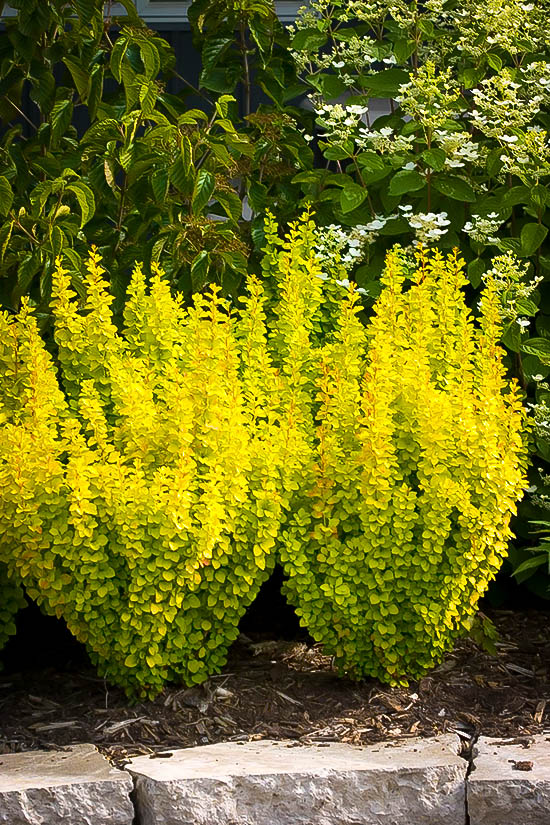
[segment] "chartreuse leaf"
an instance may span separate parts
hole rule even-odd
[[[65,188],[75,194],[81,211],[81,227],[85,225],[93,216],[95,212],[95,200],[94,195],[89,186],[82,181],[77,181],[70,184]]]
[[[12,206],[14,195],[10,184],[6,177],[0,174],[0,215],[7,216]]]
[[[200,170],[196,178],[192,198],[192,206],[194,214],[201,214],[211,199],[215,188],[215,178],[211,173],[205,170]]]

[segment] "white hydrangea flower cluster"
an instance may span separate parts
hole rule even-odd
[[[373,130],[366,127],[360,127],[356,143],[359,148],[375,150],[381,154],[397,154],[410,152],[415,139],[414,135],[410,135],[406,136],[395,133],[393,128],[387,126],[377,130]]]
[[[503,320],[514,321],[522,328],[528,327],[530,322],[522,317],[517,303],[522,299],[529,299],[543,279],[543,276],[536,276],[529,280],[526,279],[528,264],[522,264],[510,250],[503,254],[495,257],[492,261],[492,268],[482,276],[485,282],[490,276],[498,290],[501,301],[500,313]]]
[[[434,136],[435,141],[446,154],[445,169],[463,168],[467,163],[478,164],[484,164],[486,154],[478,144],[471,140],[469,133],[462,131],[451,131],[440,129],[435,129]]]
[[[523,85],[527,88],[530,97],[533,92],[542,97],[544,104],[550,103],[550,63],[543,61],[533,61],[526,66],[520,67],[521,79]]]
[[[415,239],[414,243],[417,245],[428,245],[438,241],[443,236],[448,232],[447,228],[450,224],[447,212],[433,213],[435,212],[421,213],[414,213],[412,205],[401,205],[398,207],[402,212],[404,218],[408,221],[409,225],[415,232]]]
[[[374,242],[380,231],[388,221],[398,218],[396,214],[389,216],[376,216],[368,224],[355,226],[347,229],[338,224],[334,224],[317,228],[317,240],[315,251],[317,259],[324,264],[333,265],[335,260],[348,271],[364,259],[369,245]],[[325,280],[330,277],[325,271],[322,276]]]
[[[410,82],[400,85],[399,94],[395,99],[401,106],[405,113],[422,124],[426,130],[434,130],[442,127],[447,121],[456,117],[457,113],[453,111],[453,105],[459,97],[458,87],[456,82],[452,77],[450,69],[437,72],[434,62],[430,60],[420,67],[416,75],[411,77]]]
[[[351,69],[357,74],[368,74],[374,71],[371,67],[375,64],[383,64],[390,66],[396,63],[395,57],[388,52],[386,56],[380,56],[380,46],[369,38],[363,38],[356,36],[347,41],[339,42],[332,52],[327,56],[331,59],[328,65],[337,70],[342,79],[346,82],[346,77],[351,77],[351,82],[345,85],[352,85],[357,81],[348,74]],[[345,66],[346,73],[341,72]],[[316,65],[321,66],[317,61]]]
[[[499,241],[495,234],[503,223],[503,219],[499,218],[498,213],[493,212],[484,217],[477,214],[473,214],[470,220],[464,226],[462,230],[474,240],[480,243],[487,244],[494,244]]]
[[[531,418],[534,425],[533,430],[535,437],[550,443],[550,407],[544,399],[535,403],[528,404],[532,414]],[[546,509],[550,509],[550,496],[542,492],[532,496],[532,501]],[[550,477],[546,475],[543,479],[546,487],[550,481]],[[548,389],[546,384],[538,385],[543,389]]]
[[[534,126],[528,128],[526,132],[513,135],[502,135],[500,140],[505,143],[506,152],[500,155],[503,166],[501,173],[501,178],[508,174],[519,176],[524,184],[530,186],[539,184],[541,179],[550,175],[550,145],[547,132],[540,127]]]
[[[488,47],[500,48],[512,55],[516,55],[522,52],[536,52],[540,47],[545,45],[547,25],[543,7],[539,0],[485,0],[481,3],[477,0],[462,0],[453,12],[457,26],[461,34],[457,47],[461,51],[476,58],[485,57]]]
[[[342,144],[351,139],[355,140],[360,124],[364,124],[366,116],[368,112],[368,107],[357,105],[347,105],[339,104],[324,104],[314,110],[317,115],[317,122],[324,130],[323,137],[330,142],[336,144]]]
[[[514,80],[511,71],[505,69],[499,74],[483,80],[478,88],[472,90],[475,106],[469,115],[475,127],[488,137],[500,138],[502,134],[514,129],[520,129],[526,126],[539,111],[543,98],[540,94],[532,95],[526,99],[522,85]]]

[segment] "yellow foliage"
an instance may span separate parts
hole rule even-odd
[[[341,671],[401,683],[433,666],[471,622],[479,600],[507,552],[510,519],[525,482],[525,415],[516,385],[506,379],[502,358],[497,287],[490,281],[481,300],[479,321],[475,322],[464,301],[464,262],[456,255],[420,252],[412,269],[399,251],[389,253],[372,319],[365,325],[357,291],[326,280],[315,254],[315,226],[307,215],[281,239],[274,221],[268,217],[262,280],[250,276],[240,312],[232,311],[215,287],[186,309],[155,268],[149,280],[138,265],[131,280],[121,333],[115,325],[99,256],[93,251],[88,264],[86,303],[79,309],[66,272],[58,265],[53,284],[54,327],[59,376],[26,304],[16,318],[0,315],[0,560],[46,611],[64,618],[73,634],[86,644],[101,673],[136,696],[155,695],[168,679],[197,684],[222,667],[242,615],[279,555],[287,574],[286,593],[305,626],[334,656]]]
[[[500,327],[496,286],[490,281],[481,300],[479,323],[475,324],[464,298],[464,263],[458,256],[420,250],[412,272],[399,250],[389,254],[382,280],[383,288],[367,328],[358,317],[359,299],[353,287],[342,292],[335,332],[317,347],[310,320],[320,302],[318,270],[306,239],[313,229],[307,220],[291,232],[292,258],[284,247],[272,253],[270,266],[286,274],[281,284],[275,335],[284,384],[280,416],[291,415],[298,430],[294,437],[300,453],[289,485],[295,492],[290,515],[281,533],[280,554],[287,575],[286,594],[312,636],[334,655],[339,668],[354,677],[371,676],[399,684],[433,666],[459,635],[469,629],[477,604],[507,553],[510,519],[526,481],[525,414],[516,384],[506,380],[499,343]]]
[[[251,285],[250,313],[239,322],[215,288],[206,296],[198,296],[189,311],[171,293],[158,268],[153,272],[149,289],[140,266],[134,271],[121,334],[117,330],[110,312],[111,299],[97,252],[88,260],[87,297],[83,310],[77,306],[68,275],[58,264],[53,286],[54,331],[60,368],[59,380],[27,305],[16,318],[1,316],[1,408],[4,424],[0,434],[0,556],[45,611],[63,617],[72,633],[86,645],[100,672],[135,696],[154,695],[168,678],[199,683],[224,664],[228,645],[236,638],[238,621],[273,566],[273,544],[279,529],[282,499],[275,440],[269,434],[276,424],[265,419],[261,386],[269,370],[260,284]]]

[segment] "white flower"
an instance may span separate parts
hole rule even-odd
[[[344,61],[336,61],[338,62],[332,62],[334,63],[332,65],[336,68],[340,68],[344,67],[345,64]]]
[[[518,141],[518,137],[515,135],[501,135],[501,140],[502,140],[507,143],[514,143]]]
[[[521,329],[524,329],[530,326],[530,322],[528,319],[524,318],[519,318],[515,320],[517,321],[516,322]]]
[[[537,382],[539,382],[543,380],[543,375],[539,374],[537,374],[532,376],[532,379]],[[535,489],[536,491],[536,486],[532,489],[527,488],[527,492],[534,492]]]
[[[411,171],[415,170],[416,166],[417,165],[413,162],[409,162],[403,166],[402,169],[407,171]]]
[[[343,279],[342,280],[338,280],[334,281],[339,285],[347,289],[348,289],[350,285],[350,281],[347,279]]]

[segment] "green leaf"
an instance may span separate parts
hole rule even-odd
[[[435,171],[440,171],[444,168],[446,157],[446,153],[441,149],[435,148],[433,149],[428,149],[422,152],[422,157],[428,166]]]
[[[0,215],[7,216],[12,206],[14,197],[10,183],[5,176],[0,176]]]
[[[172,184],[182,193],[187,194],[191,190],[192,182],[190,176],[185,171],[181,157],[179,157],[169,169],[169,178]]]
[[[530,223],[523,226],[520,235],[520,241],[521,255],[524,257],[528,257],[534,254],[541,245],[548,233],[548,228],[538,223]]]
[[[323,151],[324,156],[329,160],[340,160],[349,158],[353,156],[354,148],[352,141],[348,141],[342,145],[331,145]]]
[[[185,175],[189,175],[190,170],[193,163],[193,148],[191,142],[187,136],[188,135],[183,135],[181,141],[181,145],[180,149],[182,162]]]
[[[160,69],[160,58],[158,50],[154,44],[149,40],[142,39],[140,38],[138,42],[141,57],[145,70],[145,74],[149,80],[154,80],[158,76]]]
[[[92,218],[95,212],[95,200],[93,192],[88,185],[81,181],[77,181],[67,186],[67,190],[71,191],[75,194],[81,210],[81,228]]]
[[[426,179],[418,172],[414,170],[400,170],[392,178],[389,185],[389,195],[398,196],[408,192],[420,190],[426,185]]]
[[[510,207],[522,203],[528,203],[530,199],[530,188],[522,185],[518,185],[510,188],[501,196],[501,204],[505,207]]]
[[[252,210],[256,213],[260,213],[266,207],[267,193],[267,187],[263,184],[256,180],[251,182],[247,192],[248,202]]]
[[[246,275],[248,270],[248,264],[246,256],[242,252],[230,250],[227,250],[220,253],[221,256],[229,268],[236,272],[240,273],[242,275]]]
[[[53,107],[50,115],[51,131],[51,141],[52,145],[57,144],[70,124],[72,119],[73,107],[72,101],[68,99],[61,99],[56,102]]]
[[[539,337],[540,338],[535,337],[528,339],[522,343],[521,348],[522,352],[538,357],[541,362],[546,365],[550,364],[550,339]]]
[[[338,97],[344,93],[347,89],[346,84],[336,75],[327,73],[319,75],[309,75],[308,79],[315,88],[322,94],[325,99],[330,100]]]
[[[206,284],[209,265],[209,254],[208,250],[203,250],[194,257],[191,266],[191,277],[194,292],[200,290]]]
[[[89,25],[97,9],[97,3],[93,0],[74,0],[74,6],[76,7],[77,13],[80,19],[84,24]]]
[[[76,88],[81,99],[86,100],[88,92],[89,74],[81,65],[77,60],[71,57],[63,57],[63,61],[69,70]]]
[[[139,97],[140,105],[145,116],[149,116],[153,113],[156,103],[158,91],[156,83],[151,80],[141,85],[139,92]]]
[[[416,48],[416,44],[414,40],[398,39],[393,43],[393,52],[398,63],[405,63],[413,54]]]
[[[501,58],[497,54],[488,52],[486,55],[487,64],[497,72],[501,71],[503,66],[503,62]]]
[[[224,191],[219,190],[216,194],[216,199],[222,207],[230,219],[236,223],[239,221],[242,215],[242,203],[236,192]]]
[[[192,209],[194,214],[200,214],[207,205],[211,198],[215,188],[215,178],[211,173],[205,170],[200,170],[196,179],[192,199]]]
[[[209,70],[213,68],[223,56],[227,50],[234,42],[234,37],[222,37],[220,38],[211,38],[207,39],[203,47],[201,55],[203,68]]]
[[[17,284],[12,294],[13,301],[18,301],[21,296],[27,293],[38,270],[41,264],[41,256],[37,250],[32,253],[25,256],[19,263],[17,271]]]
[[[317,51],[324,46],[327,41],[327,35],[315,28],[306,28],[298,31],[291,40],[291,47],[298,51],[306,50],[307,51]]]
[[[365,188],[352,182],[342,189],[340,196],[340,205],[342,212],[347,213],[360,206],[367,197],[367,192]]]
[[[235,96],[227,94],[222,96],[215,102],[215,107],[219,117],[223,119],[227,119],[229,112],[229,103],[235,103],[236,101]]]
[[[545,565],[549,564],[550,560],[550,552],[545,552],[547,553],[537,555],[524,561],[513,572],[513,576],[517,577],[526,572],[531,571]]]
[[[155,200],[159,203],[163,204],[165,200],[168,190],[168,173],[166,169],[156,169],[151,176],[151,184]]]
[[[370,151],[365,151],[358,154],[356,159],[361,168],[370,173],[379,172],[385,170],[386,166],[381,157],[374,152]]]
[[[409,82],[410,77],[408,72],[398,68],[393,68],[381,71],[373,75],[367,75],[362,78],[362,87],[374,97],[388,97],[392,98],[397,96],[401,85]]]
[[[10,221],[9,223],[4,223],[0,228],[0,263],[3,262],[11,237],[14,225],[14,221]]]
[[[433,187],[446,196],[460,201],[469,202],[475,202],[477,196],[469,183],[461,178],[452,176],[437,176],[431,179]]]
[[[480,258],[476,258],[468,264],[467,272],[468,278],[472,286],[476,289],[480,286],[482,279],[482,275],[484,274],[486,267],[485,261]]]
[[[122,62],[128,48],[129,44],[125,36],[120,35],[115,42],[111,52],[110,62],[110,66],[113,76],[118,83],[122,83]]]
[[[502,335],[502,341],[507,348],[513,352],[519,353],[522,345],[522,336],[520,327],[515,321],[510,322]]]

